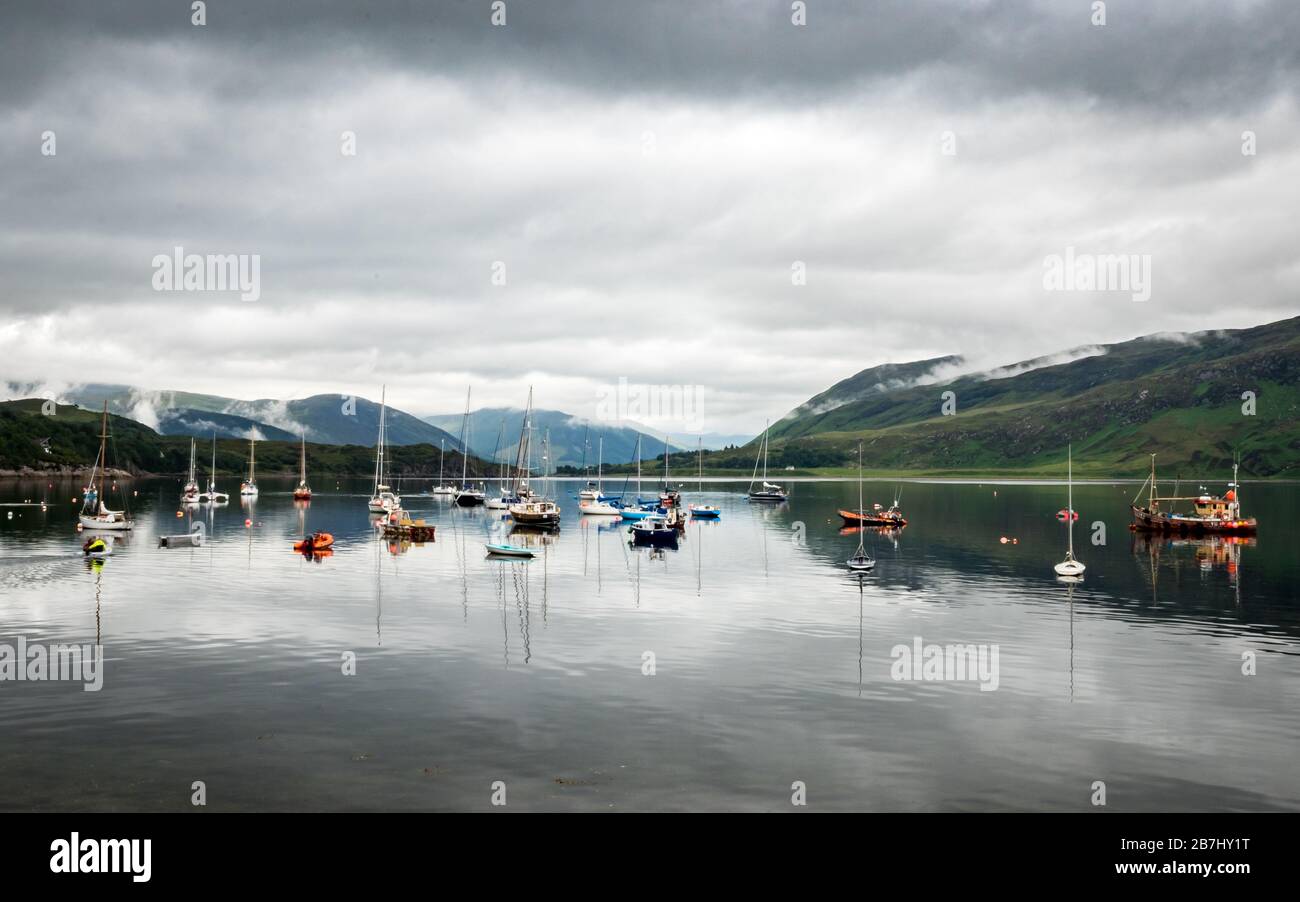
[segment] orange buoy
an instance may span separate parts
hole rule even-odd
[[[252,523],[251,519],[246,519],[244,524],[246,528],[251,528],[252,524]]]

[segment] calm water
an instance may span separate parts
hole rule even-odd
[[[206,782],[209,809],[489,809],[493,781],[505,782],[509,810],[791,810],[791,783],[804,781],[811,810],[1089,810],[1093,781],[1105,781],[1109,810],[1267,810],[1300,808],[1300,656],[1296,485],[1246,486],[1245,505],[1263,524],[1257,544],[1141,543],[1126,530],[1132,485],[1076,486],[1076,543],[1089,570],[1082,586],[1057,584],[1050,568],[1064,552],[1063,486],[905,483],[901,503],[911,523],[898,537],[868,536],[879,566],[862,581],[842,569],[858,538],[841,532],[836,508],[856,506],[856,483],[798,483],[787,506],[750,506],[736,484],[687,485],[687,499],[723,507],[721,522],[692,524],[680,549],[659,554],[627,547],[625,529],[577,515],[574,482],[555,485],[565,508],[563,529],[530,564],[487,560],[482,543],[499,520],[408,493],[407,506],[438,525],[437,542],[403,549],[377,540],[364,507],[365,482],[319,484],[311,505],[295,507],[286,481],[264,480],[258,502],[199,509],[211,541],[201,549],[159,549],[157,535],[185,532],[191,518],[177,518],[178,480],[137,482],[137,529],[100,568],[83,561],[74,527],[76,483],[0,483],[0,503],[49,496],[51,506],[0,506],[0,642],[103,643],[107,660],[102,692],[83,692],[79,683],[0,682],[0,806],[6,809],[189,810],[192,781]],[[894,681],[891,648],[922,642],[998,645],[997,691],[970,681]],[[336,534],[335,554],[314,563],[290,551],[293,539],[315,528]],[[889,501],[893,484],[868,483],[868,500]],[[1091,545],[1092,522],[1107,524],[1106,545]],[[1241,674],[1244,651],[1257,653],[1257,675]],[[356,653],[356,675],[342,674],[343,653]],[[642,675],[644,652],[654,652],[655,675]]]

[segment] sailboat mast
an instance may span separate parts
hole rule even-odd
[[[855,556],[860,557],[865,555],[865,548],[864,544],[865,532],[865,527],[863,523],[864,516],[863,499],[862,470],[862,457],[863,447],[861,439],[858,447],[859,465],[858,481],[859,495],[859,503],[858,508],[859,522],[858,526],[860,539],[858,548]]]
[[[103,409],[101,437],[99,487],[97,494],[97,499],[101,508],[106,507],[104,500],[104,479],[106,467],[107,418],[107,403],[105,400]]]
[[[1073,528],[1075,516],[1072,500],[1072,442],[1068,447],[1067,482],[1068,486],[1067,491],[1068,541],[1068,549],[1070,558],[1073,559]]]
[[[306,484],[305,471],[305,430],[302,434],[301,454],[300,463],[300,484]]]
[[[763,440],[763,480],[765,485],[768,479],[768,433],[770,429],[770,419],[766,422]]]
[[[468,439],[470,408],[471,389],[467,388],[467,395],[466,408],[463,420],[461,439],[462,447],[462,490],[466,488],[467,468],[468,451],[469,443]]]
[[[1155,453],[1150,454],[1151,463],[1151,467],[1149,493],[1148,510],[1154,513],[1154,501],[1156,494],[1155,463]]]
[[[603,493],[603,433],[598,440],[598,467],[597,490],[598,495]]]
[[[386,436],[386,384],[381,390],[381,411],[379,429],[379,443],[377,459],[377,486],[385,483],[384,471]],[[379,493],[377,488],[376,495]]]
[[[641,487],[641,435],[638,434],[636,453],[637,461],[637,502],[640,503]]]

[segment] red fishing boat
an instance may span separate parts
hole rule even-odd
[[[874,503],[872,511],[851,511],[842,509],[838,511],[846,527],[860,527],[864,526],[877,527],[900,528],[908,524],[902,513],[896,500],[887,510],[880,503]]]
[[[1257,531],[1256,518],[1247,518],[1242,514],[1239,484],[1237,480],[1238,464],[1234,462],[1232,480],[1225,495],[1215,497],[1203,488],[1199,495],[1159,497],[1157,491],[1155,469],[1155,455],[1151,454],[1151,472],[1142,487],[1149,487],[1147,507],[1137,507],[1136,496],[1131,507],[1133,519],[1131,528],[1135,530],[1182,534],[1251,535]],[[1192,503],[1192,513],[1180,513],[1173,510],[1174,502],[1187,501]]]

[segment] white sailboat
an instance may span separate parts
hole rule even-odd
[[[1068,491],[1067,519],[1068,523],[1068,549],[1064,560],[1054,566],[1054,571],[1058,576],[1071,579],[1080,579],[1087,568],[1083,563],[1075,559],[1073,549],[1073,527],[1077,515],[1074,511],[1072,501],[1072,444],[1068,450],[1068,475],[1067,479]]]
[[[507,488],[507,469],[504,460],[498,460],[501,449],[501,443],[504,436],[505,419],[503,418],[499,429],[499,433],[492,460],[499,463],[499,472],[498,489],[494,495],[486,499],[485,504],[488,509],[499,510],[508,510],[511,503],[517,503],[520,499]]]
[[[755,468],[748,491],[749,500],[759,502],[782,502],[787,500],[788,494],[781,486],[767,482],[768,470],[768,434],[770,427],[769,420],[764,431]],[[754,491],[754,484],[760,460],[761,460],[763,475],[760,490]]]
[[[602,494],[603,482],[603,434],[598,441],[598,468],[597,481],[594,498],[586,498],[580,501],[579,505],[580,511],[583,515],[621,517],[621,510],[610,502],[598,500]]]
[[[213,439],[212,454],[212,463],[209,478],[207,491],[200,494],[199,499],[204,502],[219,503],[227,502],[229,497],[226,493],[219,492],[216,487],[215,483],[216,461],[216,435],[214,431]]]
[[[101,437],[101,446],[92,471],[89,485],[85,490],[82,509],[79,515],[79,525],[84,529],[122,531],[133,529],[134,524],[125,511],[108,510],[104,502],[105,497],[104,480],[106,468],[106,454],[108,434],[107,405],[106,400],[104,404]]]
[[[456,504],[463,507],[471,507],[485,504],[485,493],[482,488],[469,485],[467,481],[467,469],[469,449],[471,389],[467,389],[466,409],[463,418],[460,440],[462,457],[462,478],[460,488],[454,496]]]
[[[599,488],[590,481],[590,476],[587,462],[589,450],[588,427],[584,427],[584,445],[582,466],[584,474],[588,481],[578,494],[580,505],[584,502],[591,501],[599,501],[601,496]]]
[[[305,433],[303,431],[301,441],[300,474],[300,480],[298,484],[294,489],[292,494],[295,500],[310,500],[312,496],[312,491],[306,480],[305,445]]]
[[[374,484],[372,496],[368,503],[368,508],[371,513],[386,514],[401,507],[401,498],[385,484],[386,426],[386,385],[381,390],[381,410],[379,419]]]
[[[516,461],[517,478],[515,490],[519,500],[509,506],[509,513],[517,525],[548,529],[558,527],[560,520],[559,506],[545,497],[534,497],[529,485],[529,478],[531,470],[531,418],[532,392],[531,387],[521,432],[521,438]],[[547,474],[547,452],[543,450],[542,477],[544,481]]]
[[[866,526],[859,526],[859,543],[854,554],[846,563],[850,570],[856,572],[865,572],[873,569],[876,563],[873,557],[866,552],[864,542]],[[859,499],[858,511],[860,520],[863,512],[862,457],[862,442],[859,440],[859,472],[858,477]]]
[[[715,520],[720,518],[720,509],[713,505],[701,504],[690,504],[689,510],[692,517],[696,519],[706,519]],[[701,435],[697,449],[698,474],[697,477],[697,492],[702,491],[702,437]]]
[[[255,438],[250,434],[250,452],[248,476],[247,480],[241,483],[240,490],[241,497],[256,497],[259,493],[255,478]]]
[[[200,488],[195,475],[195,460],[196,448],[195,439],[191,438],[191,450],[188,479],[182,490],[181,501],[185,505],[198,504],[200,500]]]
[[[455,495],[455,488],[445,483],[443,478],[445,454],[445,438],[440,441],[440,458],[439,477],[438,484],[432,489],[431,494],[435,496],[445,496],[449,497]]]

